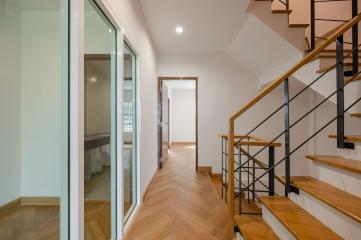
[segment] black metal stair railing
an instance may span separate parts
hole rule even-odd
[[[254,159],[250,153],[250,145],[246,144],[245,150],[242,146],[238,146],[236,152],[232,153],[239,158],[234,162],[238,167],[234,173],[239,175],[237,177],[235,176],[234,178],[238,185],[235,189],[235,198],[238,198],[238,206],[239,214],[259,214],[259,213],[243,211],[242,207],[242,203],[243,199],[241,195],[241,191],[247,186],[242,180],[243,179],[247,179],[247,184],[254,183],[251,190],[247,192],[246,199],[249,205],[250,201],[254,202],[256,201],[256,197],[258,193],[265,193],[271,196],[277,195],[275,192],[275,178],[279,181],[284,181],[279,177],[275,177],[274,171],[271,167],[274,165],[275,155],[275,146],[269,146],[268,165],[255,158]],[[227,167],[227,159],[228,155],[227,148],[228,141],[227,140],[227,136],[221,136],[222,148],[222,169],[221,173],[222,185],[221,196],[227,203],[227,194],[225,194],[227,190],[227,180],[226,182],[228,172]],[[256,170],[267,170],[272,169],[269,171],[268,184],[260,180],[255,182],[256,176]],[[244,159],[249,160],[253,160],[247,162],[245,166],[243,163]],[[256,183],[260,183],[259,184],[261,188],[256,187]],[[244,174],[246,177],[244,178]],[[249,143],[249,137],[248,140]]]
[[[284,103],[248,132],[246,135],[236,138],[232,149],[237,150],[232,152],[233,155],[237,155],[239,159],[234,158],[234,162],[237,167],[234,169],[234,173],[239,173],[238,178],[234,175],[234,179],[238,184],[234,196],[240,200],[245,192],[252,195],[252,200],[257,193],[263,192],[271,195],[275,194],[274,189],[275,170],[281,163],[285,163],[284,192],[285,197],[292,192],[298,193],[298,189],[291,184],[291,156],[307,143],[335,121],[337,121],[337,148],[352,148],[355,146],[351,143],[345,142],[344,135],[345,118],[343,114],[349,110],[361,101],[361,96],[349,106],[345,109],[344,102],[344,88],[359,76],[361,72],[355,74],[345,82],[344,65],[344,59],[352,54],[356,50],[358,53],[360,45],[358,45],[345,55],[343,47],[343,34],[336,39],[336,63],[330,67],[325,72],[320,75],[309,84],[300,90],[296,95],[291,98],[289,96],[289,79],[284,80]],[[334,68],[336,69],[336,90],[334,91],[295,121],[290,124],[290,103],[315,84]],[[290,144],[290,131],[304,119],[335,95],[336,95],[337,115],[324,125],[295,148],[291,149]],[[244,140],[250,137],[251,134],[276,114],[284,109],[284,130],[260,149],[253,155],[249,154],[249,149],[245,150],[241,150],[240,143]],[[227,181],[223,181],[228,177],[227,159],[229,155],[227,151],[228,147],[227,137],[222,138],[222,184],[227,190],[228,185]],[[274,148],[271,149],[273,143],[278,140],[282,136],[284,136],[284,157],[276,162],[274,158]],[[269,164],[256,168],[255,163],[256,157],[269,147]],[[248,174],[247,183],[243,183],[241,174],[244,172]],[[261,179],[267,175],[270,179],[267,187]],[[259,190],[255,189],[256,183],[261,183],[265,190]],[[263,170],[262,174],[256,176],[256,169]],[[241,159],[242,156],[247,156],[246,160],[242,162]],[[239,202],[239,212],[243,213],[241,209],[241,202]],[[222,198],[224,193],[222,186]]]
[[[311,50],[314,50],[316,46],[316,39],[327,40],[327,39],[321,36],[316,36],[317,28],[317,22],[323,21],[324,22],[336,22],[345,23],[349,21],[349,19],[333,19],[318,17],[316,15],[316,4],[319,4],[323,6],[326,4],[334,2],[351,2],[351,14],[353,18],[358,15],[358,0],[310,0],[310,9],[311,21],[310,26]],[[358,41],[358,24],[355,24],[352,28],[352,41],[350,42],[344,41],[345,45],[346,44],[352,45],[352,49],[354,49],[352,52],[352,71],[346,72],[346,76],[350,76],[354,75],[358,72],[359,64],[358,49],[356,49],[359,44]]]

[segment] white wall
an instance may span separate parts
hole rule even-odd
[[[66,134],[66,129],[62,129],[62,88],[60,75],[61,71],[60,27],[59,14],[55,12],[22,11],[22,33],[21,84],[21,187],[21,196],[60,196],[61,186],[62,159],[67,155],[62,153],[62,134]]]
[[[67,98],[63,93],[64,86],[61,81],[61,71],[60,26],[59,15],[57,11],[28,11],[17,8],[8,9],[1,15],[0,28],[2,35],[1,44],[3,55],[0,61],[6,60],[2,63],[1,90],[1,96],[2,100],[1,111],[8,114],[0,120],[5,128],[1,130],[1,151],[4,157],[1,158],[1,166],[6,172],[0,174],[1,182],[7,186],[1,187],[0,205],[22,196],[60,196],[61,190],[61,181],[62,161],[67,158],[62,141],[67,133],[65,128],[67,119],[64,102]],[[8,16],[10,11],[13,16]]]
[[[1,117],[0,122],[0,183],[0,206],[19,197],[20,193],[20,72],[18,68],[20,64],[20,38],[21,34],[20,29],[20,13],[8,6],[7,11],[0,11],[0,50],[1,54],[0,61],[0,113]]]
[[[213,171],[220,173],[221,169],[220,155],[221,151],[221,145],[219,135],[228,133],[228,119],[233,114],[242,106],[255,96],[259,92],[257,84],[257,77],[242,67],[229,56],[221,53],[202,53],[198,54],[160,54],[158,64],[158,73],[162,76],[194,76],[199,77],[198,89],[199,113],[199,166],[213,166]],[[237,123],[237,133],[245,133],[253,127],[270,113],[283,103],[283,91],[279,90],[270,95],[266,98],[252,111],[246,113]],[[282,131],[284,127],[283,116],[282,110],[274,119],[254,133],[255,135],[269,139]],[[296,161],[307,154],[307,147],[301,149],[294,157],[294,173],[299,174],[305,174],[307,171],[307,161]],[[307,133],[303,130],[309,126],[306,120],[296,129],[292,131],[293,136],[297,136],[297,140],[294,141],[292,146],[296,146],[301,140],[305,138]],[[306,109],[307,103],[301,101],[297,101],[291,104],[293,116],[295,118]],[[277,151],[278,160],[284,153],[284,149],[280,147]],[[285,175],[281,167],[279,169],[280,176]],[[263,154],[260,158],[266,159],[267,155]],[[283,143],[283,137],[279,140]]]
[[[195,136],[196,126],[195,128],[196,116],[196,104],[195,100],[196,98],[196,94],[195,90],[189,89],[171,89],[170,110],[171,108],[170,126],[171,130],[170,135],[170,142],[196,142]]]

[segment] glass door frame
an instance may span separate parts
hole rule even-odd
[[[132,156],[135,156],[135,164],[134,168],[132,172],[132,178],[135,183],[135,190],[133,194],[134,200],[134,204],[132,204],[128,211],[123,218],[123,224],[126,229],[132,217],[136,211],[136,209],[139,204],[139,192],[140,187],[139,182],[140,181],[139,174],[139,167],[140,165],[138,155],[139,157],[138,145],[139,147],[138,138],[138,131],[139,127],[138,122],[138,80],[138,56],[136,52],[128,39],[124,36],[123,48],[128,48],[132,55],[132,77],[134,77],[134,80],[132,84],[133,89],[133,93],[132,99],[133,103],[133,116],[135,121],[134,128],[132,135],[134,141],[132,151]],[[123,195],[122,204],[124,210],[124,197]],[[123,173],[123,185],[125,182],[125,178]],[[134,65],[133,62],[133,56],[134,58]]]
[[[84,0],[71,0],[69,4],[69,25],[70,29],[69,38],[69,86],[70,96],[69,111],[70,115],[69,122],[69,176],[69,240],[75,240],[84,239],[84,11]],[[115,209],[113,209],[115,214],[111,216],[112,220],[112,238],[121,239],[124,233],[124,227],[123,208],[119,203],[123,203],[123,178],[122,139],[123,139],[121,118],[123,99],[123,56],[124,50],[122,46],[126,37],[125,36],[121,25],[115,16],[117,15],[111,8],[106,0],[93,0],[108,20],[114,27],[116,31],[116,72],[115,100],[116,132],[116,158],[114,179],[116,191],[114,196]],[[136,202],[139,207],[139,157],[137,159],[137,197]],[[137,121],[136,129],[139,129],[139,121]],[[137,146],[139,146],[139,138],[137,137]],[[139,148],[137,148],[137,155],[139,156]],[[135,48],[130,45],[134,51]],[[137,134],[139,137],[139,130]]]
[[[117,197],[117,183],[116,179],[118,170],[117,169],[117,157],[119,150],[117,147],[118,136],[117,127],[118,118],[117,99],[117,94],[118,92],[117,87],[119,80],[117,76],[118,69],[117,64],[118,57],[116,53],[119,47],[117,42],[117,38],[118,32],[116,28],[112,22],[108,17],[103,10],[95,0],[84,0],[85,2],[88,1],[94,10],[109,28],[109,31],[112,35],[114,30],[114,36],[112,36],[111,49],[110,56],[111,70],[111,89],[110,87],[111,95],[111,111],[110,146],[110,153],[111,157],[110,170],[111,176],[110,187],[111,191],[110,202],[111,206],[110,209],[111,213],[110,218],[111,228],[110,235],[111,239],[116,238],[117,234],[117,220],[118,222],[117,213],[118,204]]]

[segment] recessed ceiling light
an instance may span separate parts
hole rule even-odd
[[[97,82],[97,78],[94,76],[95,77],[91,77],[90,76],[89,81],[93,83]]]
[[[183,27],[179,26],[177,27],[176,28],[176,32],[179,34],[183,33],[184,31]]]

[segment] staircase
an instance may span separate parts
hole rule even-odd
[[[344,6],[341,11],[349,13],[349,16],[341,16],[336,19],[328,19],[324,16],[324,12],[316,10],[336,1],[327,1],[323,4],[321,1],[299,0],[254,0],[255,4],[268,4],[272,12],[278,15],[287,15],[288,25],[291,31],[297,28],[304,29],[305,42],[304,53],[307,54],[313,49],[321,44],[327,39],[336,31],[344,25],[344,20],[351,18],[351,0],[339,1],[330,11],[336,11],[337,7]],[[335,44],[331,44],[313,59],[310,63],[303,67],[303,69],[292,76],[307,86],[310,82],[310,79],[314,79],[323,74],[329,74],[335,76],[335,71],[336,51]],[[355,62],[353,56],[360,58],[359,51],[350,52],[350,48],[357,48],[357,43],[353,40],[350,31],[344,37],[345,46],[344,53],[344,60],[345,72],[349,74],[353,71],[356,73],[358,69],[353,70],[352,62]],[[324,81],[316,85],[311,86],[311,88],[325,97],[329,94],[326,81]],[[312,22],[310,18],[300,17],[305,15],[308,16],[310,10],[305,7],[305,5],[310,5],[310,2],[313,2],[315,15]],[[351,91],[345,99],[346,103],[351,103],[352,99],[357,97],[357,93]],[[361,106],[354,109],[350,109],[350,113],[357,113],[361,112]],[[320,29],[318,26],[328,22],[335,23]],[[361,80],[360,76],[351,79],[357,81]],[[351,77],[347,76],[344,81],[350,81]],[[337,101],[333,98],[330,100],[335,103]],[[352,46],[351,42],[355,42],[356,45]],[[273,26],[274,30],[277,31],[276,26]],[[313,32],[311,26],[315,26]],[[268,84],[264,81],[263,86]],[[288,12],[286,9],[288,5]]]
[[[314,5],[321,1],[311,0],[311,19],[302,23],[289,23],[290,27],[305,28],[305,32],[310,31],[309,43],[302,60],[277,79],[273,81],[256,96],[229,118],[229,134],[221,136],[222,142],[222,197],[227,203],[235,225],[235,232],[239,232],[244,239],[360,239],[361,233],[361,158],[361,135],[345,133],[345,115],[361,101],[359,94],[356,99],[345,101],[347,88],[353,88],[353,83],[361,79],[358,69],[359,63],[358,24],[361,20],[361,16],[357,11],[357,1],[352,0],[352,18],[331,30],[317,40],[315,23],[318,19],[315,15]],[[245,134],[237,135],[234,129],[242,129],[235,125],[245,112],[254,110],[255,105],[283,84],[284,103],[263,119],[258,119],[254,127]],[[337,113],[331,119],[296,146],[291,146],[292,139],[290,133],[304,119],[330,99],[337,105]],[[290,121],[290,104],[294,99],[304,97],[302,93],[313,87],[322,79],[330,80],[329,84],[338,87],[320,102],[310,109],[306,109],[304,114],[296,120]],[[303,159],[294,159],[294,153],[307,144],[336,121],[337,127],[323,141],[333,141],[339,155],[315,155],[311,153]],[[289,93],[289,83],[297,73],[316,60],[325,61],[318,71],[316,77],[308,80],[307,84],[298,93],[291,97]],[[283,111],[284,130],[269,141],[252,134],[274,116]],[[290,0],[270,1],[272,13],[289,15],[298,11]],[[292,165],[293,161],[309,161],[310,167],[309,176],[292,176]],[[282,158],[276,158],[275,150],[282,152]],[[356,112],[350,117],[361,118],[361,113]],[[277,169],[284,172],[282,176],[275,175]],[[350,42],[344,40],[352,34]],[[268,159],[263,159],[268,154]]]

